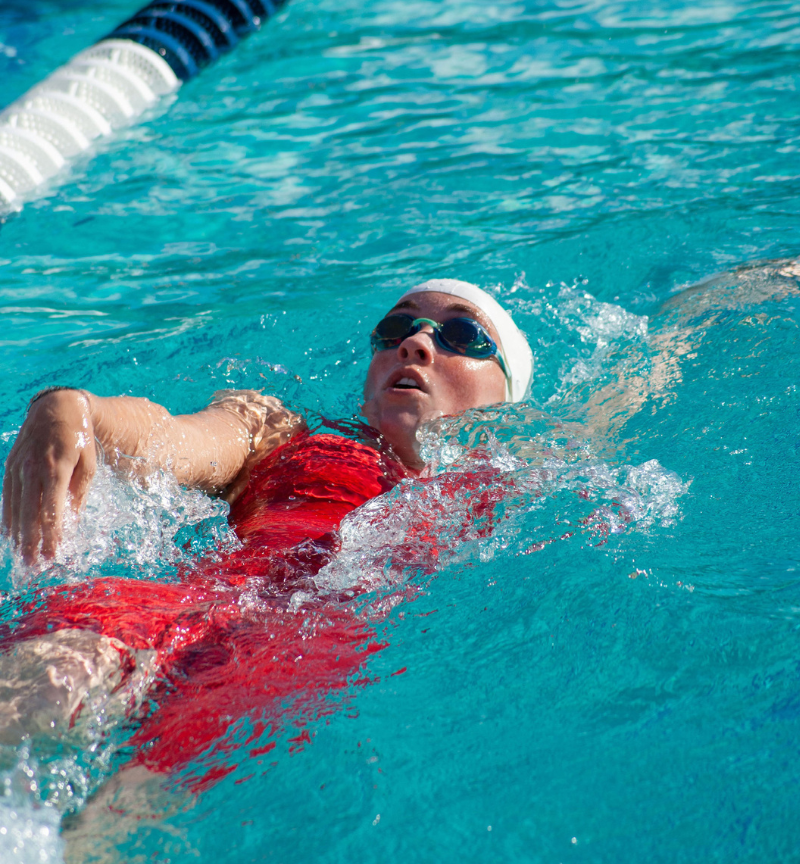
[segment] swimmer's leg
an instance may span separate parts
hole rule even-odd
[[[119,640],[81,629],[65,629],[12,644],[0,656],[0,752],[13,761],[19,743],[33,738],[38,752],[63,744],[82,749],[95,742],[136,713],[155,678],[154,651],[134,651]],[[175,791],[167,782],[165,776],[134,765],[113,776],[96,791],[81,812],[64,817],[62,824],[66,862],[123,862],[116,851],[120,844],[156,844],[160,850],[190,852],[179,831],[164,820],[194,803],[195,796],[181,790]]]
[[[37,739],[58,737],[79,745],[91,742],[136,710],[153,678],[153,652],[134,651],[119,640],[85,630],[65,629],[12,644],[0,656],[0,744],[15,746],[28,736]]]

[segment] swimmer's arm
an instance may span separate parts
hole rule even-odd
[[[95,436],[107,463],[126,476],[141,477],[158,470],[165,470],[173,474],[181,485],[214,494],[224,494],[230,501],[232,484],[237,485],[241,474],[286,441],[304,425],[301,417],[285,408],[277,398],[263,396],[255,391],[220,391],[206,408],[194,414],[172,415],[163,407],[146,399],[127,397],[100,398],[87,393]]]
[[[29,563],[36,560],[40,543],[43,556],[52,558],[61,539],[64,512],[68,497],[76,513],[83,506],[96,466],[97,452],[119,472],[138,479],[158,469],[171,471],[181,484],[213,493],[223,493],[230,501],[246,484],[250,467],[302,427],[302,420],[275,400],[250,391],[230,391],[219,394],[209,406],[196,414],[173,416],[163,407],[148,400],[129,397],[100,398],[83,390],[56,390],[34,401],[7,460],[3,486],[3,527]]]

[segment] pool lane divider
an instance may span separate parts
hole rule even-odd
[[[171,93],[250,34],[281,7],[286,0],[154,0],[104,38],[75,57],[0,112],[0,212],[17,210],[72,159],[90,148],[94,142],[131,123],[165,95]]]

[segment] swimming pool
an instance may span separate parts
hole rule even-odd
[[[97,392],[146,394],[177,412],[200,408],[215,388],[263,386],[296,406],[337,418],[355,415],[368,353],[367,332],[399,289],[429,276],[452,275],[501,289],[534,344],[537,369],[531,408],[434,429],[428,446],[442,472],[457,468],[467,443],[489,426],[497,439],[492,456],[529,483],[493,536],[447,549],[434,576],[404,572],[420,593],[376,625],[386,645],[321,717],[303,715],[260,743],[277,742],[267,759],[236,749],[234,771],[194,799],[160,803],[162,821],[140,820],[134,833],[107,834],[122,860],[315,861],[796,861],[800,708],[798,665],[798,271],[782,263],[736,269],[751,262],[796,256],[800,184],[795,167],[800,129],[796,107],[800,5],[787,2],[441,2],[293,2],[265,28],[181,90],[172,103],[71,168],[68,179],[0,227],[4,457],[21,422],[30,392],[51,383],[75,383]],[[68,558],[33,583],[112,573],[167,580],[192,551],[227,542],[221,506],[165,485],[140,493],[102,475]],[[90,752],[3,752],[5,787],[0,853],[11,860],[59,860],[58,812],[80,802],[107,769],[102,747]],[[5,105],[137,8],[121,1],[12,2],[0,8],[0,102]],[[379,598],[396,539],[356,520],[344,527],[343,553],[324,575],[337,587],[366,572]],[[379,504],[394,521],[425,511],[426,501],[394,495]],[[598,506],[607,507],[608,536],[580,522]],[[26,592],[6,550],[3,589]]]

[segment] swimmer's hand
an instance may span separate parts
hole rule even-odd
[[[41,542],[41,555],[52,559],[62,538],[64,512],[69,494],[73,510],[77,513],[83,505],[92,478],[96,470],[95,439],[88,396],[79,390],[61,390],[48,394],[33,402],[6,463],[3,487],[3,530],[19,548],[24,561],[29,564],[36,562]]]
[[[165,408],[144,398],[122,397],[101,398],[85,391],[57,390],[34,401],[7,460],[3,492],[3,527],[28,564],[36,562],[41,542],[41,556],[52,559],[61,540],[68,495],[76,513],[82,508],[96,467],[97,453],[118,473],[128,478],[142,480],[155,471],[168,471],[183,485],[234,500],[247,484],[252,466],[305,427],[301,417],[285,408],[279,400],[248,390],[215,393],[212,403],[198,413],[172,416]]]

